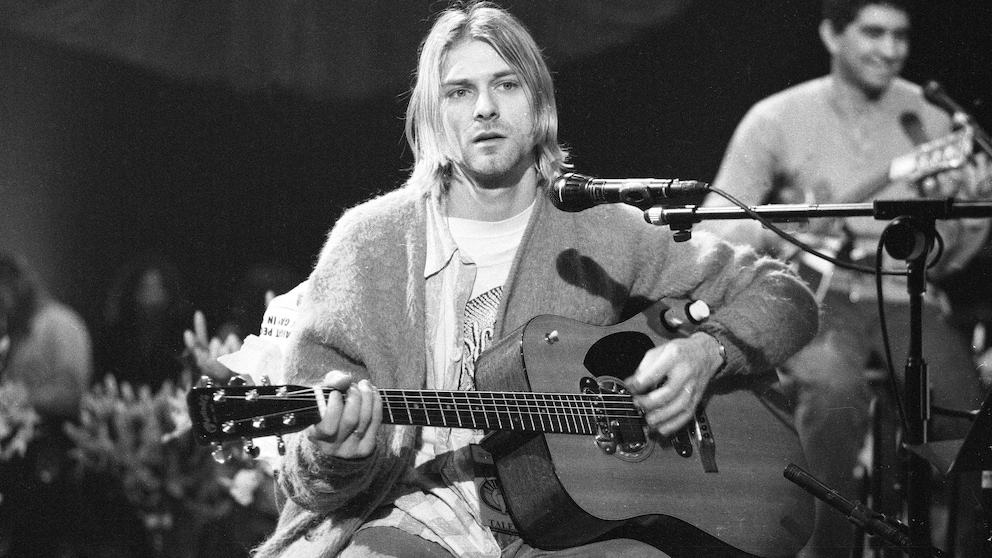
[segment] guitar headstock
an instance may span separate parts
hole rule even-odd
[[[894,181],[903,180],[910,182],[915,182],[942,172],[962,167],[973,153],[974,145],[974,130],[970,127],[963,128],[944,136],[919,145],[911,152],[892,161],[889,178]]]
[[[290,385],[261,385],[232,384],[228,385],[205,385],[192,388],[187,396],[187,404],[195,438],[200,445],[219,444],[246,439],[277,435],[299,431],[319,421],[321,416],[313,388]]]

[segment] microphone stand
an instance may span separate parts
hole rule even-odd
[[[883,235],[882,242],[890,256],[907,262],[908,275],[907,288],[910,298],[910,342],[905,368],[906,429],[905,444],[911,446],[926,443],[930,416],[927,368],[922,349],[922,316],[923,298],[926,288],[926,260],[936,239],[935,220],[992,216],[992,202],[958,202],[952,198],[940,199],[878,200],[870,203],[802,205],[771,205],[750,207],[750,211],[771,221],[790,222],[822,217],[870,216],[877,220],[887,220],[892,222]],[[932,557],[929,512],[931,497],[931,468],[926,459],[913,452],[908,452],[907,513],[910,540],[916,543],[908,549],[910,558]],[[644,212],[645,218],[650,224],[671,226],[677,241],[689,240],[692,224],[709,219],[741,219],[754,217],[742,208],[728,207],[700,208],[693,205],[679,208],[653,207]]]

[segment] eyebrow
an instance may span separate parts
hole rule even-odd
[[[446,87],[462,85],[468,85],[472,83],[472,80],[467,78],[462,78],[458,79],[450,80],[441,83],[441,87]],[[512,69],[502,70],[495,73],[490,77],[490,80],[496,80],[511,76],[517,76],[518,72]]]

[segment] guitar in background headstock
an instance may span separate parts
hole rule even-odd
[[[910,152],[893,160],[890,166],[888,177],[890,181],[905,181],[911,183],[916,183],[940,173],[963,167],[974,152],[974,129],[970,127],[964,127],[959,130],[919,145]]]

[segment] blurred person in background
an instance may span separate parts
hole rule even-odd
[[[912,13],[916,4],[911,0],[823,0],[819,36],[830,57],[830,73],[781,91],[757,103],[746,114],[735,131],[713,185],[748,205],[773,203],[850,204],[882,199],[954,196],[959,198],[987,194],[989,169],[985,153],[972,158],[971,163],[915,184],[886,177],[894,160],[926,148],[934,139],[952,137],[952,118],[925,98],[923,88],[899,76],[909,56]],[[846,497],[857,500],[860,488],[856,473],[870,423],[872,393],[864,371],[885,361],[874,275],[824,267],[825,262],[816,261],[822,280],[812,282],[822,308],[821,328],[816,338],[784,365],[795,386],[797,426],[813,475]],[[923,353],[929,365],[934,405],[959,410],[977,409],[984,394],[966,342],[947,322],[945,295],[929,284],[922,310]],[[808,244],[870,268],[886,222],[869,218],[814,219],[801,231]],[[928,280],[941,280],[961,270],[984,245],[990,225],[987,219],[940,220],[935,225],[944,242],[940,261],[928,268]],[[854,538],[854,526],[844,515],[818,501],[816,529],[802,557],[848,557]],[[908,294],[904,278],[886,277],[886,322],[897,372],[901,374],[910,339]],[[732,242],[751,245],[762,252],[789,258],[791,246],[753,220],[707,223],[707,227]],[[970,536],[976,515],[974,501],[965,490],[959,497],[957,526],[961,546],[978,538]],[[932,440],[963,438],[971,421],[934,414]],[[937,160],[932,150],[913,160],[916,167]],[[939,479],[935,488],[948,492],[954,490],[947,479]],[[713,195],[706,205],[728,205],[726,199]],[[886,269],[904,269],[904,263],[886,261]],[[810,259],[800,254],[793,258],[799,266]]]
[[[135,386],[146,385],[155,390],[165,381],[177,382],[180,378],[184,348],[183,333],[193,312],[185,291],[183,279],[174,264],[166,257],[159,255],[145,255],[123,266],[117,273],[106,297],[102,323],[95,349],[96,371],[101,375],[112,374],[118,381],[127,382]]]
[[[74,556],[72,547],[80,517],[79,501],[68,474],[70,444],[62,429],[65,423],[76,419],[83,394],[89,384],[93,372],[91,338],[84,321],[72,308],[52,298],[39,278],[22,257],[0,251],[0,384],[19,383],[26,387],[29,401],[41,420],[23,458],[0,464],[0,556],[33,557],[57,557]]]

